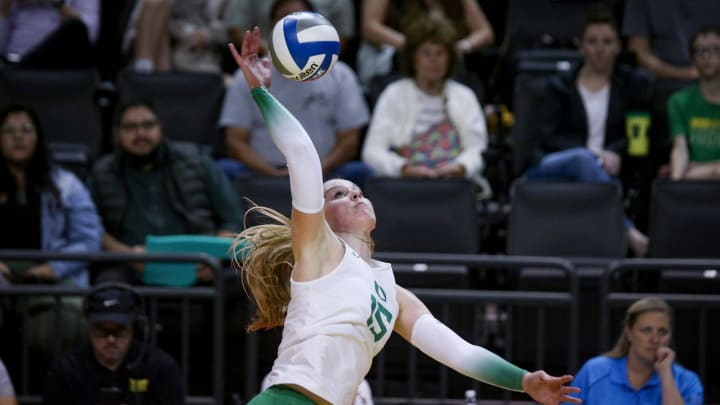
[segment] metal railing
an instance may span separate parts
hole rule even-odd
[[[680,269],[688,271],[701,270],[715,270],[720,269],[720,259],[629,259],[616,261],[610,263],[603,274],[601,282],[601,307],[600,319],[601,325],[600,346],[609,348],[612,328],[610,323],[611,311],[618,308],[626,308],[635,301],[651,295],[663,298],[675,309],[689,307],[697,310],[698,319],[697,328],[697,357],[698,364],[697,371],[702,381],[710,383],[707,378],[708,361],[707,357],[708,343],[707,315],[709,310],[720,310],[720,290],[715,294],[692,294],[660,291],[640,292],[613,292],[613,282],[624,273],[649,273],[654,272],[659,276],[664,270],[673,269]],[[685,330],[680,333],[686,334],[691,331]],[[712,400],[717,403],[718,398]]]
[[[442,306],[440,313],[434,315],[440,319],[447,322],[450,306],[462,306],[471,308],[474,320],[478,318],[484,309],[482,304],[489,303],[509,306],[508,320],[512,320],[512,307],[531,307],[536,308],[538,319],[535,341],[536,345],[535,366],[543,367],[543,350],[546,344],[544,327],[545,307],[568,307],[567,336],[568,370],[575,370],[578,362],[579,315],[578,306],[578,281],[572,263],[566,260],[555,258],[480,255],[464,254],[438,254],[377,252],[374,257],[379,260],[397,264],[455,265],[464,266],[513,270],[528,267],[557,269],[567,277],[567,292],[493,291],[421,288],[410,289],[428,305],[438,304]],[[418,386],[417,367],[417,350],[410,348],[407,357],[408,393],[406,398],[393,398],[385,396],[385,386],[386,372],[384,351],[376,358],[370,374],[375,403],[422,403],[429,399],[415,398]],[[247,373],[245,391],[248,399],[258,392],[259,378],[258,338],[256,333],[249,335],[246,341],[245,369]],[[507,322],[505,351],[502,356],[512,361],[513,338],[511,322]],[[446,399],[449,395],[447,385],[449,373],[455,373],[441,366],[440,370],[441,390],[440,397]],[[474,328],[472,341],[477,342],[478,328]],[[506,391],[504,404],[510,402],[510,394]],[[433,397],[432,403],[445,400]],[[470,382],[476,386],[478,382]]]
[[[149,336],[150,344],[156,344],[156,330],[152,326],[158,318],[158,304],[160,299],[181,299],[181,350],[179,362],[187,388],[189,380],[188,372],[190,368],[189,353],[189,300],[204,300],[213,302],[212,331],[213,329],[212,348],[213,367],[212,372],[212,396],[189,396],[187,399],[189,404],[208,404],[223,405],[224,389],[224,280],[221,266],[216,259],[201,253],[186,253],[182,254],[170,253],[123,254],[117,253],[51,253],[42,251],[20,250],[0,250],[0,260],[33,260],[44,261],[53,260],[113,263],[144,262],[189,263],[204,263],[212,269],[215,275],[212,287],[198,286],[183,288],[136,286],[135,291],[147,301],[148,305],[150,332]],[[57,305],[62,297],[72,296],[79,297],[85,296],[91,289],[59,285],[28,285],[16,284],[8,287],[0,288],[0,296],[30,297],[35,296],[53,296]],[[28,347],[26,339],[22,339],[20,380],[15,382],[18,392],[18,403],[41,403],[40,396],[28,394],[29,370]],[[23,306],[23,324],[27,326],[27,306]],[[60,306],[56,305],[56,322],[59,321]],[[27,333],[27,327],[23,327],[23,333]],[[33,374],[33,378],[41,377]]]

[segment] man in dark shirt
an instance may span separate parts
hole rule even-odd
[[[168,141],[164,136],[162,125],[150,100],[130,99],[118,106],[114,124],[115,151],[96,161],[89,179],[89,188],[105,229],[102,241],[103,250],[121,253],[142,253],[146,251],[146,236],[151,235],[198,235],[231,236],[242,230],[243,214],[242,204],[238,195],[220,168],[194,144]],[[143,278],[145,268],[143,263],[135,263],[129,268],[105,269],[96,273],[95,282],[118,281],[136,284]],[[197,280],[210,282],[214,273],[206,266],[200,265],[197,272]]]
[[[129,285],[118,283],[99,284],[86,298],[83,307],[91,343],[66,353],[54,361],[48,369],[44,387],[43,403],[49,405],[71,404],[82,405],[138,405],[142,404],[173,405],[185,405],[185,388],[178,365],[168,354],[157,348],[133,339],[135,329],[133,325],[143,323],[144,312],[140,298]]]

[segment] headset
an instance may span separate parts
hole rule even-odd
[[[93,287],[85,297],[82,306],[83,315],[87,318],[90,313],[97,308],[94,304],[96,301],[95,296],[102,292],[110,290],[118,290],[129,293],[133,298],[133,309],[132,324],[139,324],[142,331],[142,342],[140,351],[136,359],[131,362],[129,360],[126,366],[127,370],[132,371],[137,367],[144,357],[149,336],[149,330],[148,319],[145,310],[145,304],[143,298],[137,293],[133,287],[128,284],[120,282],[102,282]]]

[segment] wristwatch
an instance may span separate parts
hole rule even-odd
[[[50,0],[50,4],[55,8],[59,10],[60,9],[64,6],[65,2],[65,0]]]

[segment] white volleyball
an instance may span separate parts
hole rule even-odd
[[[339,36],[333,25],[322,15],[314,12],[302,11],[289,14],[276,23],[272,31],[269,43],[269,51],[271,59],[275,67],[283,76],[296,81],[304,81],[315,80],[321,77],[331,69],[339,58],[340,46]]]

